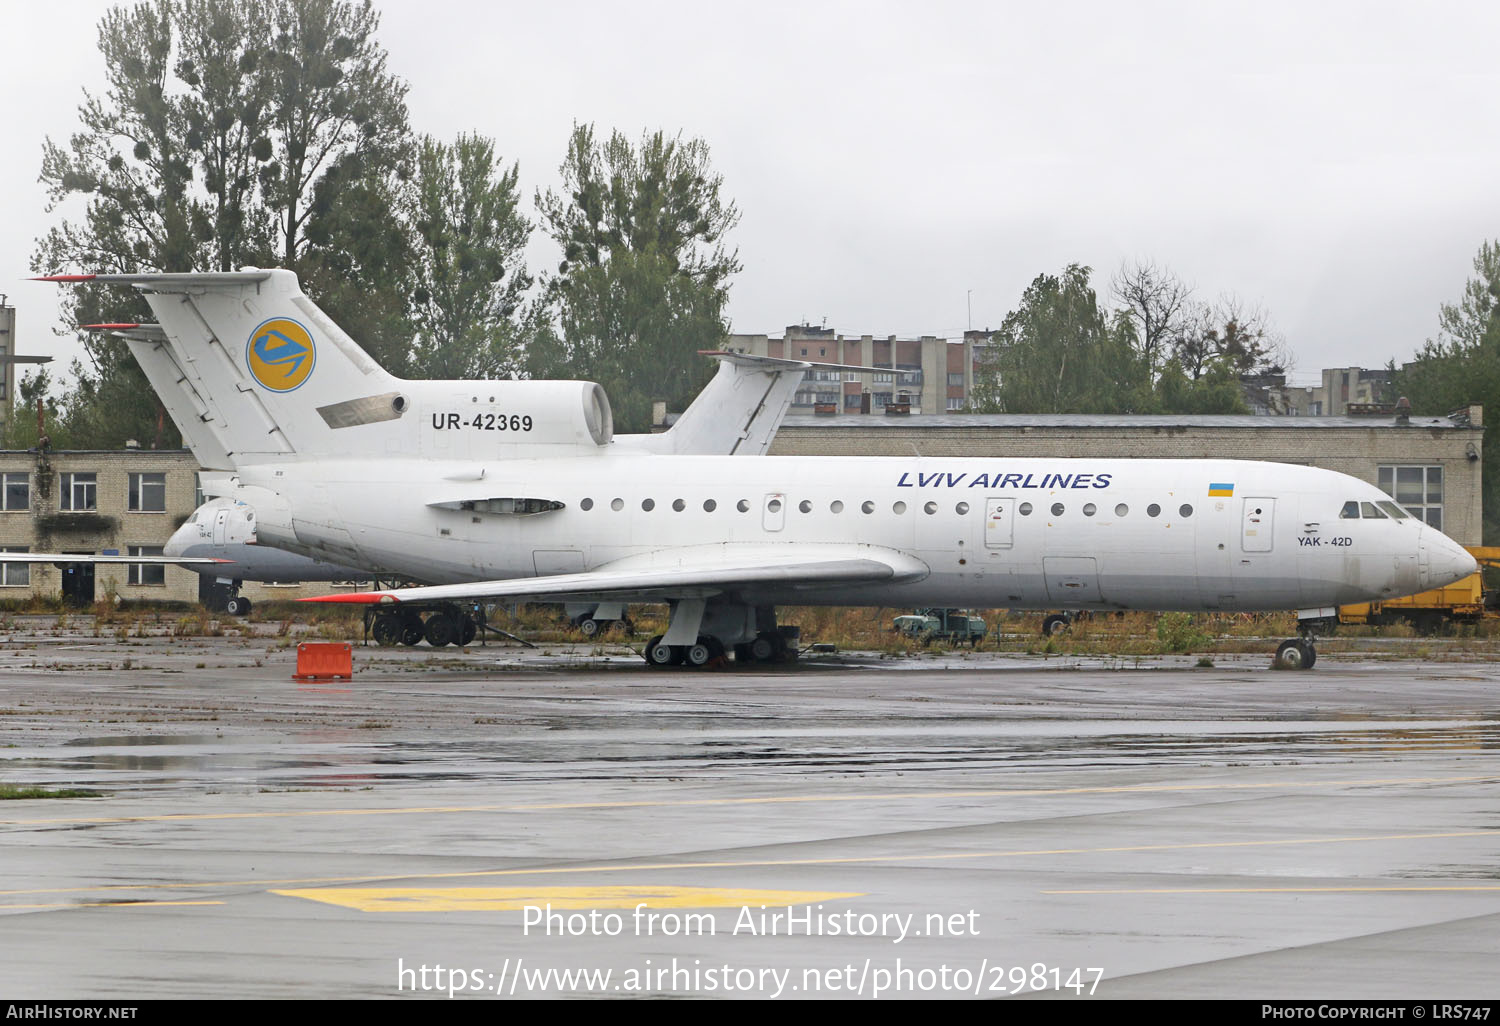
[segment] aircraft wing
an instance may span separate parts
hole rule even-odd
[[[844,546],[744,545],[702,546],[668,550],[620,560],[587,572],[313,597],[299,601],[372,604],[427,601],[489,599],[552,601],[654,601],[711,596],[745,587],[816,588],[823,586],[905,582],[925,578],[930,569],[919,559],[892,549],[853,544]]]
[[[84,553],[30,552],[0,552],[0,562],[41,564],[52,563],[134,564],[157,565],[224,564],[232,564],[234,560],[206,557],[188,557],[112,555],[100,555]]]

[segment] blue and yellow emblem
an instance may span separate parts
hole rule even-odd
[[[298,322],[285,318],[273,318],[262,323],[252,333],[246,346],[246,362],[251,375],[262,386],[274,392],[288,392],[301,386],[311,374],[316,361],[316,349],[310,333]]]
[[[1233,483],[1210,483],[1208,487],[1208,497],[1232,497],[1234,488]]]

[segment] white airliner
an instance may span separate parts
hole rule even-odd
[[[291,271],[249,270],[228,273],[55,276],[134,286],[146,295],[161,329],[129,342],[154,388],[206,468],[234,470],[234,495],[255,508],[260,543],[438,584],[309,600],[370,603],[393,625],[415,602],[438,605],[471,599],[670,603],[670,627],[643,652],[650,665],[705,665],[732,648],[739,660],[775,659],[785,645],[773,612],[778,604],[1245,611],[1297,609],[1309,617],[1345,603],[1393,598],[1450,583],[1475,571],[1475,560],[1455,542],[1411,517],[1374,486],[1339,473],[1306,467],[1231,460],[1157,460],[781,457],[759,460],[675,454],[668,443],[627,447],[614,444],[608,401],[599,385],[587,382],[439,382],[398,380],[382,370],[302,293]],[[1277,651],[1279,665],[1301,669],[1316,659],[1310,639],[1289,639]]]

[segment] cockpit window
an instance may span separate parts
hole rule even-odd
[[[1388,501],[1382,501],[1376,504],[1394,519],[1409,519],[1409,514],[1394,502]]]
[[[196,523],[198,518],[198,512],[196,509],[187,519],[186,523]]]
[[[1360,514],[1359,511],[1359,502],[1352,500],[1344,503],[1339,515],[1341,519],[1358,519]]]
[[[1387,515],[1379,510],[1374,503],[1368,502],[1361,502],[1360,506],[1362,518],[1369,519],[1388,519]]]

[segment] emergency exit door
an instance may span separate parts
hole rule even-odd
[[[1274,498],[1247,497],[1243,500],[1242,515],[1242,552],[1272,552],[1274,528]]]

